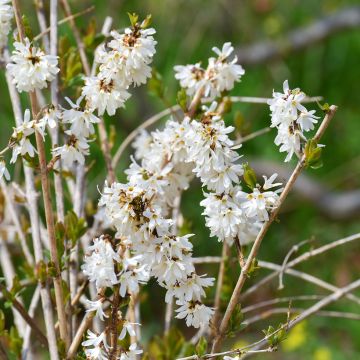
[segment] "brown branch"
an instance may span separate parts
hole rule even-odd
[[[322,41],[338,33],[346,30],[355,29],[360,26],[360,6],[352,6],[344,9],[315,22],[309,26],[294,30],[287,37],[279,39],[275,41],[264,41],[251,45],[238,48],[236,51],[239,63],[246,65],[256,65],[272,61],[283,58],[290,54],[301,51]]]
[[[252,247],[244,267],[242,269],[229,303],[223,319],[220,326],[218,334],[214,341],[212,349],[212,353],[217,352],[221,346],[223,338],[232,314],[236,307],[243,286],[246,280],[248,272],[259,250],[261,243],[272,223],[275,219],[283,203],[287,197],[295,182],[306,164],[306,156],[304,154],[298,163],[280,196],[279,202],[279,206],[270,213],[269,221],[264,224],[259,233]],[[324,118],[314,137],[314,142],[320,140],[331,120],[335,114],[337,107],[332,105],[329,111]]]
[[[62,339],[68,347],[69,339],[67,329],[66,317],[63,300],[62,283],[57,250],[55,232],[53,211],[52,209],[50,189],[47,171],[47,167],[44,143],[41,134],[37,131],[35,131],[35,135],[39,159],[44,206],[45,208],[45,215],[50,245],[50,251],[51,259],[54,265],[56,273],[54,280],[55,296],[60,326],[60,334]],[[13,7],[19,34],[20,41],[23,42],[25,37],[25,33],[20,11],[18,0],[12,0]],[[29,94],[33,119],[37,119],[40,111],[37,99],[36,93],[33,91]]]
[[[22,317],[29,325],[40,342],[47,347],[48,347],[48,343],[47,339],[40,329],[39,328],[34,320],[29,315],[26,310],[20,302],[7,290],[5,286],[0,283],[0,290],[3,294],[4,298],[11,302],[13,307],[17,310]]]

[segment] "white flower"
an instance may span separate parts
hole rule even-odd
[[[176,318],[181,319],[186,318],[186,324],[188,327],[192,326],[198,328],[201,326],[207,326],[210,320],[214,313],[213,309],[208,307],[203,304],[196,301],[184,302],[179,300],[175,303],[180,306],[176,311],[177,313]]]
[[[89,349],[85,349],[85,352],[88,358],[92,360],[107,360],[108,358],[106,353],[104,350],[104,348],[107,352],[109,349],[106,338],[106,334],[107,333],[103,332],[99,335],[98,335],[94,333],[89,329],[87,331],[87,340],[83,341],[82,344],[83,347],[94,347]]]
[[[0,49],[4,47],[7,43],[7,38],[9,33],[11,29],[11,23],[13,16],[13,9],[11,5],[8,4],[12,1],[8,0],[0,0]]]
[[[240,358],[237,354],[235,357],[225,356],[224,355],[223,360],[240,360]]]
[[[131,95],[114,80],[109,80],[103,79],[99,77],[86,77],[85,80],[85,85],[82,89],[82,95],[85,96],[89,104],[90,108],[97,108],[99,115],[103,115],[106,110],[109,115],[114,115],[117,109],[124,106],[125,102]]]
[[[58,64],[58,60],[56,56],[47,55],[40,49],[32,46],[28,38],[25,38],[25,44],[16,41],[14,44],[15,49],[10,59],[11,63],[7,64],[7,69],[15,84],[19,92],[26,91],[28,92],[37,89],[41,89],[47,87],[47,82],[53,80],[59,71]]]
[[[87,299],[85,304],[87,308],[86,312],[91,312],[96,311],[96,316],[102,321],[104,321],[104,317],[107,318],[109,317],[104,313],[103,308],[103,300],[91,301]]]
[[[186,280],[175,284],[173,287],[169,287],[166,296],[165,301],[169,302],[173,296],[182,301],[188,301],[195,300],[200,301],[201,297],[205,297],[205,292],[203,288],[204,287],[214,286],[213,285],[215,278],[204,278],[205,275],[200,276],[195,273],[191,273],[193,274],[187,276]]]
[[[229,58],[234,49],[229,42],[224,44],[221,50],[215,47],[212,49],[218,56],[218,58],[211,57],[208,61],[208,66],[206,70],[200,67],[200,63],[193,65],[179,66],[175,66],[174,69],[176,73],[175,78],[179,80],[182,88],[186,89],[186,93],[190,96],[194,95],[199,89],[203,89],[203,99],[212,100],[221,95],[222,92],[231,90],[234,86],[235,82],[239,82],[242,76],[245,72],[241,65],[237,64],[237,59],[236,55],[231,61]]]
[[[67,110],[67,109],[63,111],[63,122],[71,124],[70,130],[72,134],[80,138],[85,138],[95,133],[94,124],[99,123],[100,119],[93,114],[93,110],[88,108],[82,109],[80,108],[80,104],[84,97],[80,97],[75,104],[68,98],[65,98],[72,108]]]
[[[306,108],[304,112],[304,109],[300,114],[297,120],[297,121],[300,125],[302,130],[305,131],[309,131],[314,129],[314,123],[315,125],[318,121],[319,117],[314,115],[315,114],[315,110],[307,111]]]
[[[65,167],[71,167],[74,162],[76,161],[81,164],[84,164],[85,160],[84,155],[89,155],[89,146],[84,138],[77,138],[76,136],[69,133],[70,135],[68,142],[64,145],[53,149],[52,152],[54,156],[60,156],[63,163]]]
[[[149,153],[153,139],[152,137],[146,130],[142,129],[140,133],[133,142],[132,146],[135,150],[135,158],[138,160],[144,158],[144,156],[148,153]]]
[[[216,90],[220,93],[225,90],[231,90],[234,86],[234,82],[239,82],[242,76],[245,72],[241,65],[237,64],[237,59],[236,55],[229,63],[228,58],[232,53],[234,49],[229,41],[223,45],[222,50],[221,50],[216,47],[213,48],[213,50],[218,56],[218,60],[214,63],[214,67],[213,71],[216,71],[215,80],[216,78]]]
[[[151,77],[151,67],[149,66],[156,51],[155,48],[156,42],[153,37],[156,31],[153,28],[143,29],[137,27],[125,29],[124,35],[112,30],[111,35],[114,39],[107,46],[121,54],[119,66],[120,67],[119,76],[119,80],[128,85],[134,83],[135,87],[146,82],[147,78]]]
[[[136,333],[134,329],[134,325],[141,325],[138,323],[132,323],[126,320],[123,320],[122,325],[123,327],[118,339],[122,341],[125,337],[127,332],[131,338],[132,337],[136,336]]]
[[[135,360],[139,357],[136,355],[139,355],[144,351],[140,349],[137,349],[137,345],[138,344],[134,343],[130,345],[129,350],[121,353],[120,358],[119,360]]]
[[[190,96],[194,95],[198,89],[202,86],[204,78],[205,70],[201,68],[200,63],[192,65],[184,65],[186,66],[179,65],[175,66],[174,69],[176,73],[175,78],[180,81],[180,86],[185,89],[186,89],[186,93]]]
[[[82,264],[82,269],[85,275],[88,276],[90,282],[95,282],[96,287],[98,290],[102,287],[110,287],[113,285],[118,283],[118,279],[117,275],[114,270],[114,261],[120,262],[119,255],[113,250],[112,246],[108,240],[102,236],[99,238],[94,239],[94,244],[88,248],[88,254],[90,251],[90,255],[85,256],[85,260],[83,266]]]
[[[23,156],[27,154],[31,157],[33,157],[37,151],[28,138],[28,137],[34,133],[35,123],[31,118],[29,109],[26,109],[24,115],[23,123],[14,129],[10,140],[11,146],[13,150],[12,157],[9,163],[15,163],[19,155]]]
[[[279,197],[277,193],[273,191],[267,191],[261,192],[258,188],[254,188],[252,193],[247,194],[240,192],[236,195],[247,199],[242,204],[242,208],[243,208],[247,217],[251,218],[255,217],[259,221],[269,221],[269,211],[278,206]]]
[[[52,106],[45,109],[45,113],[42,118],[38,121],[38,127],[42,129],[42,133],[44,133],[44,130],[46,126],[50,126],[48,127],[52,129],[55,128],[58,124],[58,123],[62,116],[62,114],[60,110],[53,106]]]
[[[143,284],[147,282],[149,279],[149,274],[146,270],[146,266],[142,266],[142,267],[122,272],[119,277],[120,288],[119,292],[121,297],[125,297],[126,293],[138,293],[139,291],[139,284]]]
[[[10,174],[6,167],[5,161],[4,160],[0,160],[0,180],[2,177],[6,177],[4,178],[9,181],[10,179]]]
[[[270,106],[271,114],[271,127],[277,127],[278,133],[275,139],[275,144],[280,146],[280,152],[288,152],[285,162],[289,162],[295,152],[300,157],[302,149],[302,141],[304,144],[307,140],[302,131],[309,131],[314,129],[314,124],[318,122],[318,117],[314,115],[315,111],[309,111],[300,103],[305,99],[305,95],[299,88],[291,90],[289,88],[288,80],[285,80],[283,86],[284,93],[273,92],[273,98],[267,102]]]

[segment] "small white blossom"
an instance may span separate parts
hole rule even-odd
[[[113,285],[118,283],[118,279],[117,275],[114,270],[114,260],[118,262],[120,261],[119,255],[113,250],[112,246],[108,240],[107,240],[102,236],[99,238],[94,239],[94,244],[88,248],[89,255],[85,256],[85,260],[83,266],[82,264],[82,269],[85,275],[88,276],[90,282],[95,282],[96,288],[99,289],[102,287],[109,287]]]
[[[102,321],[104,321],[104,317],[107,318],[109,318],[108,317],[103,310],[103,300],[91,301],[87,299],[85,304],[87,308],[86,312],[96,312],[96,316]]]
[[[135,360],[139,357],[137,356],[143,353],[143,350],[139,349],[137,349],[137,345],[138,344],[134,343],[130,345],[129,350],[121,353],[119,360]]]
[[[127,332],[131,338],[132,337],[136,336],[136,332],[135,331],[134,326],[138,326],[141,324],[137,323],[132,323],[126,320],[123,320],[122,325],[123,327],[118,339],[121,340],[123,340],[126,336]]]
[[[28,38],[25,38],[25,43],[17,42],[14,43],[15,50],[10,58],[11,62],[7,64],[7,69],[15,84],[19,92],[26,91],[28,92],[37,89],[41,89],[47,87],[47,83],[53,80],[59,71],[58,64],[58,60],[56,56],[47,55],[40,49],[32,46]]]
[[[201,303],[197,302],[184,302],[178,301],[176,302],[180,307],[175,311],[179,313],[175,317],[181,319],[186,318],[186,323],[188,327],[192,326],[198,328],[201,326],[208,326],[209,322],[212,317],[214,313],[213,309],[208,307]]]
[[[103,79],[99,77],[86,77],[85,80],[85,85],[82,90],[82,94],[88,102],[90,107],[98,110],[99,115],[103,115],[105,111],[110,115],[114,115],[117,109],[124,106],[125,102],[131,95],[114,80],[109,80]]]
[[[107,333],[103,332],[99,335],[98,335],[94,333],[89,329],[87,331],[87,340],[83,341],[82,344],[83,347],[92,347],[88,349],[85,349],[85,352],[88,358],[92,360],[106,360],[108,359],[107,352],[109,349],[106,338],[106,334]]]
[[[74,135],[70,135],[68,142],[64,145],[53,149],[52,152],[54,156],[60,156],[63,164],[67,167],[71,167],[76,160],[79,164],[84,164],[85,160],[84,156],[89,154],[89,146],[85,139],[86,138],[78,138]]]

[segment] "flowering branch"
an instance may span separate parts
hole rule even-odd
[[[228,326],[229,321],[238,301],[242,288],[246,280],[248,272],[251,266],[253,261],[256,257],[262,241],[270,226],[276,217],[281,207],[281,206],[301,172],[306,165],[306,155],[304,154],[298,163],[281,194],[278,206],[271,213],[268,221],[264,224],[257,237],[252,247],[244,267],[241,270],[241,272],[234,290],[223,318],[219,330],[219,332],[214,341],[212,349],[212,354],[218,351],[221,345],[224,334]],[[317,141],[322,137],[331,120],[335,114],[337,107],[333,105],[329,108],[329,112],[325,116],[320,126],[315,135],[314,140]]]

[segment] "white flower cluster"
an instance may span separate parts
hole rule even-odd
[[[20,42],[14,42],[15,49],[10,58],[11,62],[7,64],[7,69],[15,84],[19,92],[26,91],[27,93],[36,89],[41,89],[47,87],[47,82],[52,81],[59,71],[58,64],[58,58],[55,56],[47,55],[40,49],[32,45],[28,38],[25,38],[24,43]]]
[[[13,16],[13,9],[11,5],[9,3],[12,1],[8,0],[0,0],[0,49],[4,47],[7,43],[7,38],[9,33],[11,29],[11,23]]]
[[[242,245],[254,240],[263,222],[268,220],[268,212],[278,204],[278,192],[268,190],[281,184],[271,184],[276,177],[275,173],[263,186],[257,185],[250,194],[243,192],[240,183],[240,178],[243,174],[243,166],[237,163],[240,157],[234,150],[240,146],[235,146],[228,136],[235,128],[226,126],[220,115],[216,111],[217,105],[215,101],[209,108],[204,107],[205,111],[199,122],[194,120],[190,123],[191,128],[187,134],[186,141],[188,148],[188,160],[195,164],[193,171],[210,192],[205,194],[205,198],[200,204],[205,208],[203,213],[206,219],[206,224],[209,228],[212,236],[216,236],[219,241],[226,241],[231,245],[236,238]]]
[[[86,98],[90,107],[98,110],[99,115],[103,115],[105,111],[110,115],[114,115],[117,109],[124,106],[125,101],[130,97],[130,93],[126,90],[132,85],[137,86],[146,82],[151,75],[151,69],[150,64],[155,53],[155,48],[156,42],[153,37],[156,31],[152,28],[146,29],[139,24],[135,24],[132,28],[127,28],[122,35],[115,31],[110,32],[113,39],[106,45],[102,46],[96,55],[96,61],[99,65],[99,71],[97,76],[85,78],[85,85],[82,93]]]
[[[211,57],[208,61],[208,67],[204,70],[200,64],[181,66],[175,66],[176,77],[180,82],[181,87],[184,88],[189,96],[193,96],[198,90],[203,89],[203,98],[207,100],[213,100],[221,95],[222,92],[231,90],[234,86],[235,82],[239,82],[242,76],[245,72],[241,65],[237,64],[237,59],[236,55],[231,61],[229,58],[234,49],[231,44],[228,42],[223,45],[221,50],[216,47],[212,48],[218,57],[217,58]]]
[[[294,153],[300,157],[302,150],[302,143],[306,143],[307,140],[304,133],[314,129],[314,125],[318,122],[319,117],[315,116],[315,110],[308,111],[301,103],[305,99],[305,94],[298,88],[292,90],[289,88],[288,81],[285,79],[283,86],[283,93],[273,92],[273,98],[267,102],[270,106],[271,114],[271,127],[277,127],[278,133],[275,139],[275,144],[280,146],[280,152],[288,152],[285,161],[286,162],[290,161]]]
[[[128,184],[115,183],[106,187],[98,205],[105,206],[105,214],[112,222],[117,231],[116,237],[121,240],[121,244],[131,250],[132,258],[123,258],[120,262],[122,269],[119,273],[115,274],[113,264],[114,260],[118,262],[113,252],[107,256],[100,254],[100,250],[91,249],[91,255],[85,258],[83,269],[90,281],[96,281],[96,287],[108,286],[106,282],[110,280],[110,284],[120,283],[120,296],[125,297],[127,293],[138,293],[139,285],[148,281],[151,275],[156,277],[159,284],[167,289],[166,299],[167,303],[175,296],[180,307],[178,317],[183,318],[187,316],[187,324],[199,327],[202,323],[207,325],[214,311],[202,304],[201,299],[205,294],[204,288],[212,285],[214,279],[201,277],[196,274],[192,259],[192,245],[188,238],[193,235],[177,236],[172,234],[173,221],[162,216],[163,198],[160,194],[164,194],[159,187],[160,185],[152,186],[151,175],[143,171],[143,182],[139,184],[132,170]],[[104,264],[95,258],[101,256],[108,265]],[[166,179],[162,185],[166,187]],[[185,314],[184,309],[189,309]],[[106,274],[104,279],[102,274]]]
[[[93,114],[94,110],[88,107],[87,103],[83,109],[80,105],[84,97],[80,97],[75,104],[69,99],[65,98],[72,108],[68,109],[63,109],[60,115],[63,124],[69,126],[69,129],[64,132],[68,137],[66,144],[55,148],[52,151],[54,156],[60,156],[63,164],[64,165],[69,168],[76,162],[84,164],[85,160],[85,156],[89,154],[89,137],[93,136],[95,132],[94,124],[99,123],[100,119]]]

